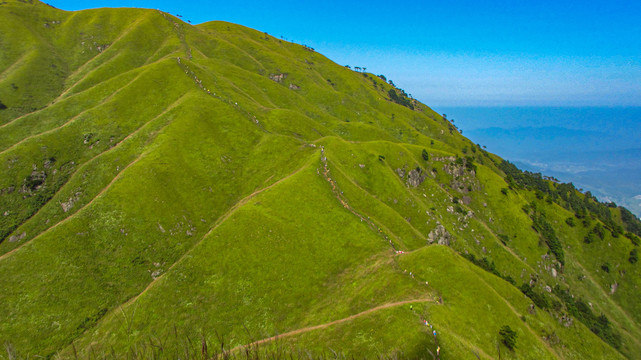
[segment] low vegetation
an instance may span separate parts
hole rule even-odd
[[[0,3],[0,100],[0,318],[1,358],[343,358],[439,358],[600,359],[635,358],[641,351],[641,275],[638,260],[641,224],[629,211],[542,175],[522,171],[464,138],[451,121],[411,97],[383,76],[339,66],[307,46],[293,44],[263,32],[220,21],[193,26],[170,14],[148,9],[97,9],[67,13],[37,1],[6,0]]]

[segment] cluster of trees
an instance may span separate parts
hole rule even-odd
[[[621,217],[622,221],[626,227],[627,231],[631,232],[637,236],[641,236],[641,221],[633,214],[626,208],[620,207]]]
[[[466,156],[463,158],[457,157],[455,161],[455,164],[459,166],[465,166],[466,170],[471,172],[472,171],[476,171],[477,169],[476,165],[474,163],[474,157],[470,156]]]
[[[584,240],[585,243],[589,244],[593,242],[598,239],[604,240],[605,236],[605,228],[599,223],[597,223],[585,237]]]
[[[411,100],[403,90],[400,90],[400,96],[397,92],[396,89],[393,88],[388,91],[388,94],[391,101],[414,110],[414,106]]]
[[[573,297],[569,291],[562,289],[558,284],[553,288],[553,292],[557,297],[563,301],[568,312],[574,317],[584,324],[594,333],[606,342],[617,349],[621,348],[621,337],[610,325],[609,319],[603,314],[599,316],[593,313],[592,308],[581,299]]]
[[[388,91],[388,93],[390,100],[396,103],[414,110],[414,104],[412,100],[412,95],[408,94],[402,89],[398,88],[391,79],[389,80],[382,74],[376,76],[390,84],[393,88]],[[363,67],[355,66],[353,69],[358,72],[362,72],[364,76],[367,68]],[[353,68],[349,65],[345,65],[346,68],[351,69]],[[375,87],[377,86],[377,83],[372,79]]]
[[[536,291],[534,287],[527,283],[523,283],[519,288],[520,291],[533,301],[536,306],[542,309],[549,309],[551,306],[551,302],[548,296],[541,292]]]
[[[480,267],[486,271],[491,273],[507,281],[513,285],[515,285],[515,281],[512,277],[508,275],[504,275],[498,272],[495,265],[494,261],[489,260],[485,257],[478,259],[474,254],[468,253],[462,253],[461,255],[468,260],[474,264]]]
[[[368,68],[364,67],[354,66],[354,68],[353,69],[358,72],[366,72],[366,69]],[[353,68],[349,65],[345,65],[345,66],[347,69],[351,69]],[[380,78],[380,75],[379,76]]]
[[[535,202],[533,202],[529,205],[525,205],[523,210],[527,212],[533,222],[533,227],[542,237],[550,250],[561,264],[564,264],[564,252],[561,244],[552,225],[547,220],[545,214],[542,209],[538,208]]]
[[[620,211],[622,221],[626,231],[641,237],[641,221],[637,218],[628,210],[613,203],[602,203],[588,191],[584,195],[571,183],[559,183],[547,177],[543,177],[540,173],[534,173],[527,171],[521,171],[514,165],[508,161],[504,161],[499,164],[499,169],[503,171],[506,175],[506,179],[510,187],[516,187],[523,188],[535,191],[542,196],[539,198],[547,197],[547,201],[556,203],[569,210],[573,211],[578,219],[584,219],[584,225],[589,225],[589,217],[593,217],[599,219],[611,233],[614,238],[624,233],[624,228],[615,221],[611,209],[616,208]]]
[[[568,313],[588,327],[592,332],[609,344],[618,349],[621,347],[621,337],[610,325],[609,319],[603,314],[597,316],[588,304],[580,298],[576,298],[566,289],[562,289],[558,284],[552,289],[552,293],[562,302],[560,302],[555,298],[549,296],[542,292],[536,291],[535,288],[527,283],[520,285],[520,290],[533,301],[536,306],[542,309],[552,309],[556,311],[561,311],[564,304]]]

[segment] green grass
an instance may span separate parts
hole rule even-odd
[[[440,345],[442,358],[498,358],[499,348],[502,358],[633,358],[641,349],[639,265],[627,261],[634,246],[625,236],[614,237],[606,230],[604,238],[586,245],[582,240],[599,220],[571,227],[564,221],[575,214],[520,187],[510,188],[497,164],[502,160],[474,146],[436,112],[417,102],[413,110],[389,100],[390,85],[372,74],[354,72],[311,50],[226,21],[192,26],[156,10],[109,8],[66,13],[39,2],[10,1],[0,3],[0,101],[8,107],[0,112],[0,296],[0,341],[7,349],[0,357],[148,357],[187,353],[197,358],[201,340],[211,348],[228,350],[280,334],[287,335],[261,345],[259,356],[432,358]],[[607,316],[614,331],[622,337],[620,350],[609,346],[576,318],[568,328],[561,323],[568,310],[545,288],[558,285],[592,305],[593,314]],[[557,264],[523,207],[534,203],[544,213],[564,249],[565,267]],[[529,281],[557,307],[530,310],[531,301],[518,288]],[[507,324],[518,333],[516,350],[499,345],[499,329]],[[427,237],[440,224],[451,234],[449,247],[430,244]],[[417,187],[409,185],[407,173],[417,168],[425,178]],[[462,255],[495,264],[494,274],[465,259]],[[438,338],[431,336],[423,318],[437,328]],[[467,155],[476,168],[462,165]]]

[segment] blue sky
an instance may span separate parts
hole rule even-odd
[[[101,7],[134,7],[157,8],[183,17],[195,24],[212,20],[223,20],[243,25],[313,47],[339,64],[366,67],[367,71],[385,75],[416,98],[433,107],[446,106],[641,106],[641,2],[629,0],[591,1],[518,1],[380,1],[354,2],[329,0],[320,2],[294,1],[150,1],[123,0],[93,1],[48,0],[51,5],[67,10]]]

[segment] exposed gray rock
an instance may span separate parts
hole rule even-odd
[[[72,208],[76,201],[78,201],[80,197],[83,194],[80,192],[76,192],[73,196],[68,199],[68,201],[60,203],[60,204],[62,208],[65,213],[70,209]]]
[[[425,180],[426,176],[423,172],[416,169],[414,169],[409,172],[407,182],[410,186],[415,187],[419,186],[424,180]]]
[[[153,280],[157,279],[161,274],[162,276],[163,270],[161,269],[160,269],[153,271],[151,274],[151,276]]]
[[[531,314],[535,314],[536,313],[536,309],[534,305],[535,304],[530,304],[528,308],[528,312]]]
[[[573,323],[573,318],[569,316],[564,314],[560,319],[559,317],[559,323],[560,323],[565,327],[570,327]]]
[[[282,74],[270,74],[269,77],[272,80],[279,83],[283,81],[282,80],[286,78],[288,74],[284,73],[280,73]]]
[[[15,242],[24,239],[26,236],[26,232],[24,232],[18,235],[13,235],[7,240],[10,242]]]
[[[440,245],[445,245],[449,246],[451,239],[451,234],[446,230],[444,226],[440,224],[428,234],[428,241],[430,244],[435,242]]]

